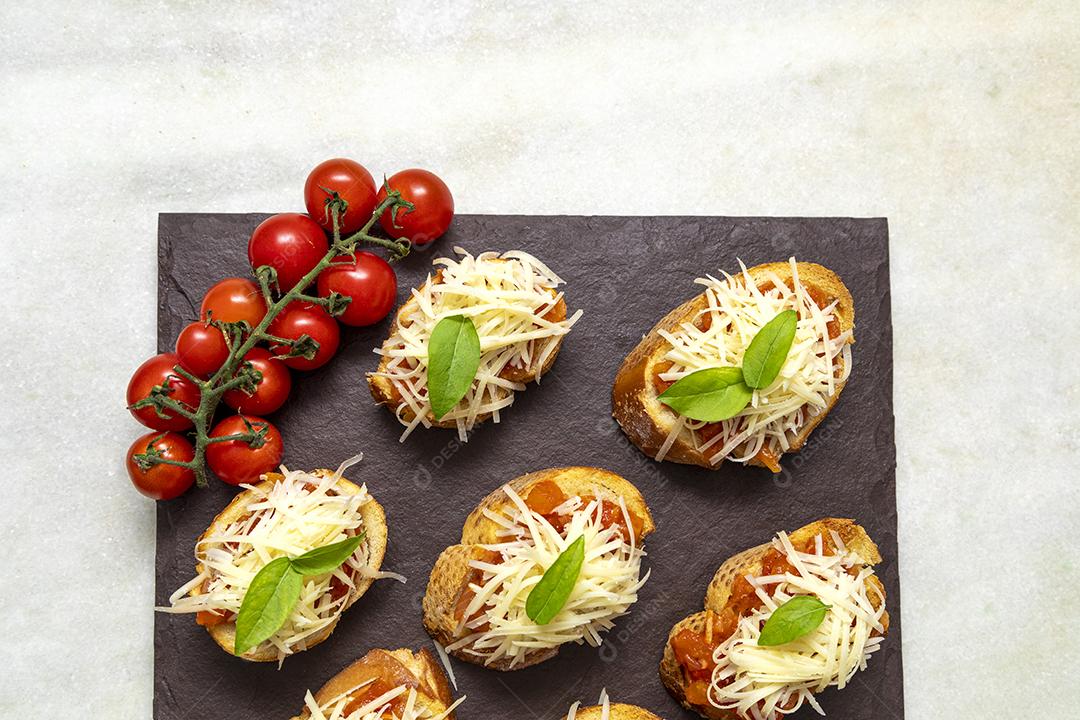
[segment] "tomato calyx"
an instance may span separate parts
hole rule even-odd
[[[357,232],[343,239],[341,233],[342,220],[347,211],[348,203],[336,192],[320,185],[320,189],[330,194],[325,202],[325,212],[329,214],[333,230],[333,247],[346,246],[349,250],[338,254],[353,254],[359,242],[381,246],[389,252],[388,262],[392,263],[405,258],[412,250],[412,242],[407,238],[393,240],[370,236],[369,231],[382,214],[386,212],[395,213],[399,208],[405,207],[409,213],[413,208],[413,204],[402,197],[401,193],[390,189],[384,177],[384,189],[386,196],[379,204],[372,216]]]
[[[190,420],[194,420],[196,408],[170,397],[175,391],[172,379],[167,377],[164,382],[153,386],[145,397],[127,406],[129,410],[133,411],[148,407],[152,408],[160,419],[169,419],[175,415],[179,415]],[[174,370],[190,379],[199,384],[199,380],[177,366]]]
[[[352,301],[351,297],[335,291],[331,291],[326,297],[319,299],[325,302],[321,303],[329,314],[336,318],[342,315],[348,308]]]
[[[131,458],[132,462],[141,470],[145,472],[149,470],[156,465],[164,464],[185,467],[189,466],[186,462],[167,459],[162,450],[155,446],[164,438],[169,435],[169,431],[163,431],[152,438],[148,443],[145,450],[141,453],[132,454]]]
[[[403,229],[402,225],[398,223],[399,211],[404,209],[404,214],[408,214],[414,211],[415,207],[414,203],[407,201],[402,198],[402,202],[395,207],[390,209],[389,214],[392,226],[397,229]],[[383,182],[383,190],[388,197],[394,192],[398,192],[391,189],[388,179],[384,173]]]
[[[252,449],[262,448],[268,441],[271,426],[268,422],[259,420],[252,422],[247,416],[239,415],[246,429],[242,432],[216,436],[208,438],[207,445],[213,444],[238,441],[248,445]]]
[[[349,203],[335,190],[319,185],[319,189],[326,193],[327,197],[324,202],[324,220],[328,223],[332,223],[334,218],[332,211],[333,208],[339,213],[339,217],[343,218],[348,211]]]
[[[259,383],[263,380],[263,373],[255,367],[250,360],[245,359],[240,365],[234,377],[224,387],[228,387],[229,390],[238,390],[248,396],[254,395],[258,388]]]
[[[308,360],[314,359],[320,348],[320,343],[309,335],[305,333],[294,339],[283,338],[275,336],[270,336],[268,340],[277,345],[288,346],[288,350],[285,354],[277,356],[283,358],[302,358]]]

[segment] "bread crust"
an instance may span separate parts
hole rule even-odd
[[[367,379],[370,393],[376,404],[385,406],[396,413],[402,398],[390,378],[372,373],[367,373]],[[415,310],[419,304],[414,295],[397,310],[390,334],[381,345],[384,351],[391,349],[398,335],[398,330],[405,318]],[[525,384],[536,381],[535,371],[528,368],[508,368],[504,379]],[[557,338],[554,349],[548,356],[540,370],[541,377],[551,369],[560,351],[565,335]],[[456,428],[456,420],[438,420],[429,412],[427,419],[432,426],[447,429]],[[563,296],[550,311],[563,318],[567,316],[567,307]],[[407,422],[411,422],[416,416],[411,407],[405,406],[400,413],[400,417]],[[376,373],[386,373],[391,358],[384,354],[381,358]],[[430,284],[440,282],[442,275],[441,269],[421,286],[421,290]],[[492,417],[492,413],[483,413],[477,417],[476,424],[484,423]],[[506,389],[507,396],[515,391]]]
[[[609,703],[609,720],[663,720],[660,717],[638,706],[618,703]],[[577,709],[574,720],[601,720],[604,706],[597,705]]]
[[[727,559],[715,573],[707,589],[704,602],[705,611],[695,613],[676,623],[671,630],[665,643],[659,670],[661,681],[670,694],[684,707],[712,720],[744,720],[738,714],[708,706],[694,705],[687,700],[684,675],[672,649],[671,640],[685,628],[701,634],[705,630],[709,612],[720,614],[727,608],[734,582],[737,577],[749,575],[761,575],[763,558],[772,546],[770,541],[743,551]],[[826,538],[830,537],[830,531],[835,531],[848,549],[858,554],[865,564],[871,566],[882,562],[879,550],[864,529],[853,520],[838,518],[823,518],[789,533],[792,543],[797,545],[819,534]],[[884,588],[876,574],[866,578],[866,583],[877,589],[881,598],[885,597]],[[882,617],[885,634],[890,624],[887,610]]]
[[[374,570],[380,569],[385,555],[388,539],[388,530],[384,511],[381,505],[369,495],[369,500],[360,508],[369,547],[370,567]],[[214,519],[200,537],[197,546],[210,537],[223,531],[230,523],[243,517],[254,494],[250,489],[237,495]],[[354,589],[338,617],[324,629],[308,638],[305,645],[308,650],[324,641],[332,634],[345,610],[352,606],[371,586],[374,578],[356,578]],[[236,629],[235,622],[226,622],[206,628],[210,635],[221,648],[230,654],[234,654]],[[244,660],[256,662],[269,662],[279,660],[273,648],[259,645],[241,656]],[[255,487],[265,492],[284,477],[278,473],[266,473]],[[338,480],[337,487],[350,494],[358,494],[362,488],[343,477]],[[312,473],[319,476],[332,476],[334,472],[327,469],[317,469]],[[202,573],[205,569],[204,563],[196,561],[196,573]],[[201,594],[201,586],[191,590],[191,596]]]
[[[670,349],[670,344],[660,335],[660,331],[674,332],[684,323],[693,321],[709,304],[704,292],[678,306],[663,317],[625,358],[616,376],[612,392],[613,415],[632,443],[648,456],[655,459],[678,416],[657,399],[658,394],[652,381],[655,367]],[[850,292],[837,275],[829,269],[814,263],[796,262],[799,278],[803,285],[821,292],[831,301],[839,300],[835,311],[841,332],[854,329],[854,303]],[[708,457],[680,435],[662,459],[714,469],[723,463],[710,464]],[[836,404],[847,382],[837,382],[836,392],[830,397],[826,408],[802,427],[788,452],[799,451],[811,433],[824,419]],[[755,282],[764,281],[770,271],[786,283],[793,276],[788,262],[773,262],[749,268],[748,273]],[[748,464],[766,467],[764,463],[754,458]]]
[[[417,704],[436,714],[443,712],[453,703],[451,688],[443,668],[425,647],[416,652],[406,649],[389,650],[373,649],[326,682],[314,696],[317,703],[321,706],[353,689],[366,678],[366,667],[373,660],[384,663],[389,659],[400,664],[417,682]],[[308,720],[312,715],[307,707],[298,715],[291,720]],[[449,713],[446,720],[454,720],[455,714]]]
[[[441,553],[433,568],[422,604],[424,625],[429,634],[444,648],[459,639],[456,635],[458,621],[455,615],[457,599],[466,588],[471,571],[469,561],[480,558],[484,551],[482,545],[500,542],[497,533],[501,527],[482,513],[486,509],[497,513],[513,504],[501,486],[481,501],[464,522],[460,543],[449,547]],[[507,483],[515,493],[524,498],[535,484],[545,481],[555,482],[568,496],[591,492],[599,486],[622,498],[628,510],[642,519],[641,541],[655,530],[655,523],[640,491],[626,479],[609,471],[592,467],[565,467],[541,470],[521,476]],[[459,659],[500,671],[522,669],[556,656],[558,647],[540,650],[525,656],[524,661],[510,668],[510,658],[502,658],[485,666],[481,659],[459,649],[449,652]]]

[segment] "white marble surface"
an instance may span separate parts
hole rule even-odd
[[[1079,290],[1080,28],[1074,3],[735,3],[700,8],[614,4],[584,8],[533,2],[498,11],[484,3],[400,2],[359,13],[348,3],[307,2],[272,11],[260,3],[22,3],[4,2],[0,14],[0,289],[8,348],[0,356],[0,453],[11,472],[0,493],[4,563],[0,594],[0,717],[147,718],[152,698],[153,505],[131,490],[119,459],[139,428],[122,408],[128,373],[154,348],[156,214],[161,211],[264,211],[300,209],[300,188],[309,165],[335,154],[355,157],[380,174],[413,164],[433,168],[449,181],[461,212],[888,215],[891,227],[906,694],[910,718],[1025,717],[1034,702],[1057,718],[1075,711],[1080,518],[1075,470],[1080,434],[1076,364],[1080,338],[1067,303]]]

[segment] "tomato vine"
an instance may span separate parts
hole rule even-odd
[[[245,421],[245,432],[210,438],[210,424],[224,394],[233,388],[253,393],[263,376],[244,358],[261,341],[288,348],[287,357],[304,357],[310,360],[319,349],[319,343],[306,334],[294,339],[278,337],[268,332],[271,323],[294,300],[321,306],[331,315],[337,318],[347,307],[352,298],[333,292],[321,298],[305,292],[324,269],[340,263],[341,256],[355,257],[358,244],[365,243],[380,246],[390,251],[390,262],[406,257],[412,247],[409,239],[391,240],[370,235],[373,226],[387,210],[394,216],[399,207],[411,212],[413,204],[403,198],[400,192],[384,185],[384,195],[367,222],[354,233],[342,238],[342,217],[349,205],[335,192],[328,190],[325,208],[332,222],[332,239],[328,253],[290,289],[277,288],[277,272],[267,264],[253,270],[267,307],[264,317],[254,328],[246,322],[222,322],[209,319],[223,334],[228,350],[228,358],[209,379],[201,379],[177,364],[172,371],[200,389],[200,399],[197,407],[192,407],[171,397],[173,390],[168,380],[154,387],[146,396],[129,406],[133,410],[150,407],[161,417],[178,415],[191,421],[195,440],[193,458],[188,461],[166,458],[151,442],[145,452],[133,455],[131,460],[144,471],[156,465],[173,465],[193,470],[198,487],[207,487],[206,448],[213,443],[241,440],[255,450],[264,444],[268,428],[266,423]],[[275,289],[280,296],[275,300]]]

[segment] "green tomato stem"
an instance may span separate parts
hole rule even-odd
[[[391,252],[391,261],[406,257],[412,245],[407,239],[396,241],[372,236],[368,233],[381,215],[398,207],[412,208],[411,204],[401,198],[400,192],[388,190],[387,197],[377,205],[371,217],[359,231],[345,238],[341,237],[339,205],[335,202],[330,204],[333,226],[333,240],[327,253],[302,279],[275,301],[270,286],[271,273],[259,267],[254,272],[267,305],[266,313],[257,325],[249,330],[244,325],[228,323],[214,323],[223,333],[229,353],[227,359],[211,378],[202,380],[177,365],[174,372],[197,386],[201,393],[198,407],[193,412],[165,394],[154,395],[134,404],[133,408],[152,406],[159,410],[167,410],[193,421],[194,453],[192,461],[171,460],[158,456],[146,455],[144,459],[152,465],[165,463],[194,470],[197,487],[207,487],[206,450],[210,444],[231,441],[256,442],[263,434],[257,431],[241,433],[213,438],[209,436],[209,425],[224,393],[261,379],[261,373],[249,368],[240,369],[248,352],[261,342],[291,345],[294,341],[269,334],[268,328],[277,316],[293,301],[300,300],[325,306],[330,299],[309,295],[304,292],[337,257],[343,255],[354,256],[358,243],[378,244]]]

